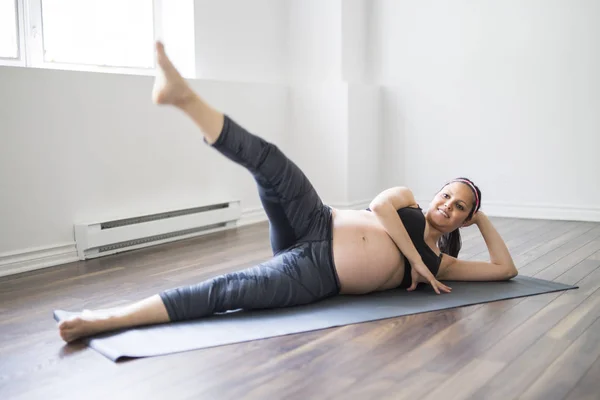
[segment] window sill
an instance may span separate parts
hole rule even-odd
[[[20,59],[6,58],[4,58],[0,57],[0,66],[14,66],[25,67],[25,61]]]
[[[75,71],[102,73],[123,74],[130,75],[155,76],[155,68],[141,68],[119,67],[74,64],[56,63],[44,63],[40,65],[32,66],[26,66],[24,60],[0,59],[0,66],[21,67],[26,68],[45,69]]]

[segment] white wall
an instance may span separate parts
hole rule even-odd
[[[370,83],[371,47],[372,42],[370,21],[372,20],[372,12],[373,4],[371,0],[343,0],[341,6],[341,43],[342,76],[345,81],[353,83]]]
[[[342,75],[342,52],[341,48],[342,22],[341,5],[343,0],[289,0],[289,46],[290,80],[297,82],[340,82]]]
[[[384,189],[383,165],[382,160],[386,143],[381,135],[382,127],[381,92],[380,88],[358,83],[349,84],[348,93],[348,128],[347,132],[348,196],[351,208],[366,206],[378,192]]]
[[[600,220],[600,159],[597,154],[600,147],[600,29],[600,2],[589,0],[564,1],[516,0],[487,2],[457,1],[424,1],[376,0],[373,5],[373,80],[386,87],[386,113],[398,114],[396,118],[386,116],[388,134],[404,136],[397,155],[404,157],[404,166],[393,165],[420,199],[428,201],[447,179],[460,175],[470,176],[482,189],[485,209],[494,214],[527,217],[566,218]]]
[[[289,0],[218,0],[194,0],[196,60],[196,77],[202,79],[259,82],[286,82],[289,76],[288,49]]]
[[[150,99],[153,77],[2,67],[0,71],[0,112],[2,147],[0,162],[0,225],[2,229],[0,244],[0,258],[32,251],[39,248],[64,249],[62,256],[74,258],[73,224],[77,222],[91,222],[209,204],[215,201],[241,199],[246,214],[252,214],[261,208],[253,179],[249,173],[206,146],[193,124],[178,110],[153,105]],[[282,133],[287,129],[289,96],[287,87],[249,83],[193,81],[192,86],[210,102],[223,110],[249,129],[283,147]]]
[[[347,85],[340,84],[318,84],[290,85],[290,134],[287,140],[289,147],[290,158],[299,165],[325,201],[334,204],[345,204],[347,200],[347,162],[347,132],[348,110],[346,106],[347,102]]]
[[[369,26],[371,7],[369,0],[290,0],[290,37],[289,41],[292,118],[291,124],[294,134],[294,146],[300,149],[301,159],[307,161],[308,174],[325,176],[330,184],[324,191],[324,197],[343,207],[356,208],[366,207],[372,198],[383,189],[381,176],[380,159],[382,148],[382,126],[380,122],[381,92],[379,87],[368,84],[370,31]],[[309,163],[310,157],[317,157],[318,162]]]

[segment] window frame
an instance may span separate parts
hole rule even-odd
[[[15,16],[17,25],[17,57],[15,58],[0,57],[0,65],[9,66],[26,66],[27,64],[25,45],[26,42],[25,37],[24,4],[24,0],[14,0],[16,7],[16,11],[17,15]]]
[[[18,66],[34,68],[80,71],[101,72],[140,75],[154,75],[155,67],[155,61],[153,66],[148,68],[82,64],[72,63],[48,62],[44,60],[43,23],[42,12],[42,0],[15,0],[17,4],[18,37],[19,37],[18,59],[6,58],[0,58],[0,66]],[[162,0],[152,0],[153,8],[153,39],[157,40],[162,37]]]

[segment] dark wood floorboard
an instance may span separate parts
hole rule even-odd
[[[258,224],[202,237],[83,262],[78,262],[0,279],[0,399],[116,399],[123,398],[224,399],[235,398],[336,399],[340,398],[443,399],[598,399],[600,367],[600,223],[491,218],[512,252],[521,274],[579,286],[580,289],[445,310],[158,357],[113,363],[81,344],[65,346],[57,334],[52,309],[108,308],[136,301],[170,287],[193,283],[226,272],[252,265],[270,258],[267,223]],[[463,230],[463,258],[489,260],[484,243],[475,226]]]
[[[598,377],[600,377],[600,357],[598,357],[592,366],[588,370],[584,377],[579,381],[576,384],[567,397],[567,400],[598,400]]]

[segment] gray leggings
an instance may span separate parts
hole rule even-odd
[[[247,310],[286,307],[311,303],[339,294],[340,285],[333,261],[332,248],[332,210],[323,204],[316,191],[301,170],[274,145],[247,131],[226,115],[223,131],[212,147],[228,158],[246,168],[254,177],[257,184],[260,198],[269,220],[271,245],[274,257],[265,262],[244,270],[219,276],[194,285],[167,290],[160,294],[171,321],[188,320],[226,311],[242,309]]]

